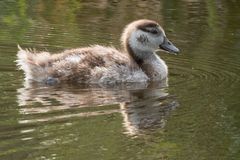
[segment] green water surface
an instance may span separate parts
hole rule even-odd
[[[2,0],[0,4],[0,143],[0,160],[7,160],[114,160],[239,160],[240,157],[240,1],[234,0],[151,0],[147,1],[129,0],[96,0],[92,1],[80,0]],[[15,63],[18,43],[24,48],[28,47],[51,52],[58,52],[66,49],[87,46],[93,44],[112,46],[120,48],[119,38],[125,25],[134,20],[143,18],[157,20],[163,27],[170,40],[181,50],[181,54],[177,56],[164,53],[158,53],[166,62],[169,68],[169,75],[168,84],[125,84],[118,86],[92,86],[64,84],[66,85],[49,86],[25,83],[23,72],[18,70]]]

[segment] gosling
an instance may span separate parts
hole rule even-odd
[[[161,26],[156,22],[151,20],[143,19],[141,20],[134,21],[127,25],[123,31],[121,38],[122,46],[123,47],[120,51],[114,48],[97,45],[94,45],[89,47],[66,50],[58,54],[51,54],[48,52],[38,52],[25,49],[25,50],[18,46],[19,50],[17,54],[17,66],[24,71],[26,81],[40,82],[41,83],[50,84],[74,82],[81,83],[90,83],[94,84],[99,83],[115,83],[136,82],[159,81],[166,79],[168,74],[168,69],[165,63],[155,52],[160,49],[172,53],[178,53],[179,49],[172,44],[167,38],[165,33]]]

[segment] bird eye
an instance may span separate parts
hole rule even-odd
[[[149,32],[153,34],[158,34],[158,31],[156,30],[150,30]]]
[[[142,31],[147,32],[152,34],[156,34],[155,35],[159,33],[160,32],[156,29],[152,29],[144,28],[140,28]]]

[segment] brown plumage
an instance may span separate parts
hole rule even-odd
[[[84,48],[71,49],[58,54],[51,54],[47,52],[40,52],[24,50],[19,46],[17,65],[24,71],[26,80],[41,82],[49,84],[63,82],[94,83],[110,83],[133,82],[145,82],[149,80],[160,80],[166,78],[167,74],[167,68],[165,64],[154,52],[163,42],[165,34],[161,27],[155,21],[147,20],[139,20],[131,23],[124,29],[121,39],[123,47],[123,51],[119,51],[112,47],[107,47],[96,45]]]

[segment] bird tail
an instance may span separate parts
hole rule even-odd
[[[19,69],[24,71],[26,81],[27,80],[31,80],[35,81],[42,82],[48,78],[49,72],[49,64],[51,57],[51,56],[48,52],[44,52],[36,53],[36,51],[28,49],[23,49],[18,45],[17,59],[16,62]]]

